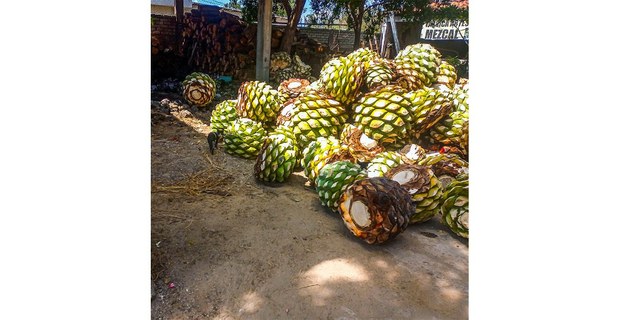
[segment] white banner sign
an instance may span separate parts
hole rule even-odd
[[[423,26],[421,34],[421,38],[427,40],[469,40],[469,30],[467,22],[463,21],[442,21],[438,22],[428,23]]]

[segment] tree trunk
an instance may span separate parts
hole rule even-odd
[[[280,51],[286,52],[290,54],[296,31],[301,15],[304,6],[306,1],[304,0],[296,0],[294,9],[292,15],[289,20],[285,29],[284,34],[281,41],[280,47]]]
[[[287,18],[287,22],[291,20],[292,14],[292,8],[291,8],[289,0],[279,0],[274,2],[275,3],[281,3],[286,13]]]
[[[354,28],[354,37],[353,50],[354,50],[360,47],[361,39],[361,25],[355,25]]]
[[[353,23],[354,35],[354,39],[353,48],[354,50],[360,47],[362,26],[364,10],[365,1],[359,1],[359,5],[358,3],[356,7],[352,2],[349,6],[351,16]]]

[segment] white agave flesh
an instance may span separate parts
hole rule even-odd
[[[281,114],[287,117],[291,114],[295,106],[295,105],[291,103],[292,104],[287,105],[283,110],[282,108]]]
[[[405,170],[397,173],[392,177],[392,179],[402,185],[407,183],[413,179],[417,177],[418,173],[410,170]]]
[[[366,134],[362,133],[361,137],[360,138],[360,143],[363,147],[367,149],[371,149],[377,146],[378,142],[368,137]]]
[[[419,159],[418,152],[417,154],[418,148],[416,147],[411,147],[411,148],[407,154],[406,155],[407,158],[413,160],[417,160]]]
[[[469,211],[468,211],[464,213],[459,220],[459,221],[465,228],[469,229],[468,221]]]
[[[302,84],[299,82],[293,82],[289,84],[288,84],[287,88],[290,89],[294,89],[299,88]]]
[[[350,209],[351,216],[354,221],[358,226],[363,227],[368,227],[370,224],[370,215],[367,207],[362,201],[356,201],[351,204]]]
[[[456,200],[454,204],[455,206],[460,207],[461,207],[467,203],[468,203],[468,197],[463,196],[459,196]]]

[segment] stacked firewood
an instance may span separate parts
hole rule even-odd
[[[255,24],[249,24],[233,15],[222,13],[217,17],[207,14],[200,10],[193,10],[185,15],[183,24],[181,53],[190,68],[217,75],[230,75],[239,79],[243,77],[248,69],[253,69],[255,65],[256,51],[256,38],[257,28]],[[302,54],[323,53],[327,50],[327,46],[316,41],[303,34],[297,33],[293,44],[292,51]],[[272,27],[271,46],[272,51],[278,51],[284,34],[284,27]]]
[[[242,21],[232,18],[222,18],[217,21],[207,21],[206,16],[201,16],[199,12],[195,11],[190,14],[186,14],[184,21],[182,49],[189,65],[197,69],[219,74],[234,75],[235,71],[240,70],[255,62],[255,28],[247,27]]]
[[[324,53],[327,49],[327,45],[319,42],[311,38],[306,34],[301,33],[297,30],[294,41],[292,47],[292,52],[303,53]],[[284,35],[284,27],[274,27],[272,33],[271,42],[271,46],[272,52],[277,51],[280,47],[281,42]]]
[[[302,34],[297,32],[295,40],[293,44],[293,48],[295,52],[301,54],[302,52],[308,54],[312,53],[321,54],[326,52],[328,48],[326,44],[323,44],[311,38],[306,34]]]

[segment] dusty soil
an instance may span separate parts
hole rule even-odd
[[[152,319],[468,319],[468,242],[452,234],[436,217],[429,222],[409,227],[392,242],[382,245],[370,246],[351,235],[338,215],[321,206],[317,193],[303,185],[306,180],[302,172],[296,172],[284,185],[268,186],[255,181],[252,174],[254,162],[225,154],[222,145],[212,156],[208,151],[207,136],[210,111],[189,108],[184,112],[156,112],[152,118],[152,235]]]

